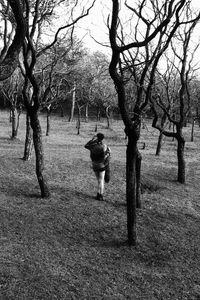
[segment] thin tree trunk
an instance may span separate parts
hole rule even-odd
[[[163,134],[161,131],[159,134],[157,146],[156,151],[156,156],[159,156],[161,151],[163,138]]]
[[[191,134],[191,142],[195,141],[194,140],[194,130],[195,120],[193,117],[192,121],[192,125]]]
[[[175,124],[173,123],[172,127],[173,125],[173,133],[175,133]],[[172,140],[173,142],[175,139],[173,135]]]
[[[141,209],[142,205],[141,204],[141,196],[140,198],[141,194],[141,164],[142,158],[141,154],[137,148],[137,152],[136,169],[136,207],[140,209]]]
[[[196,119],[198,120],[199,128],[200,126],[200,120],[199,109],[200,108],[196,107]]]
[[[100,110],[98,106],[97,111],[97,119],[95,127],[95,132],[99,131],[98,130],[98,124],[100,120]]]
[[[60,104],[60,115],[62,119],[64,116],[64,110],[62,104]]]
[[[159,156],[161,151],[163,138],[163,134],[161,130],[158,138],[158,141],[156,151],[156,156]],[[163,128],[164,130],[165,121],[166,123],[167,115],[165,114],[164,113],[161,119],[161,128]]]
[[[101,121],[100,120],[100,116],[101,112],[99,106],[97,109],[97,122]]]
[[[43,174],[44,172],[44,157],[42,139],[42,132],[38,116],[38,112],[30,108],[29,115],[30,115],[31,125],[33,132],[33,140],[36,158],[36,173],[41,192],[41,197],[44,198],[48,197],[51,195],[50,194],[47,183],[45,179]]]
[[[178,136],[180,137],[177,139],[178,144],[177,149],[178,167],[178,182],[182,183],[183,185],[185,182],[185,166],[184,153],[185,141],[183,137],[182,136]]]
[[[110,107],[106,107],[105,111],[106,113],[107,125],[107,129],[110,129],[111,125],[110,119],[109,108]]]
[[[17,122],[15,131],[16,133],[16,137],[18,134],[19,127],[20,121],[20,116],[22,112],[22,108],[20,107],[17,113]]]
[[[17,111],[15,107],[12,107],[11,112],[12,127],[12,131],[11,138],[14,139],[17,137],[16,126],[17,123],[16,118]]]
[[[69,122],[72,122],[74,117],[75,104],[76,98],[76,84],[74,81],[74,85],[72,93],[72,102],[71,109],[70,113]]]
[[[28,112],[26,114],[26,136],[25,140],[24,155],[23,160],[27,161],[31,159],[33,144],[32,131],[30,122],[30,118]]]
[[[50,130],[50,109],[47,108],[47,112],[46,119],[47,123],[45,124],[47,125],[46,128],[46,136],[49,136]]]
[[[87,102],[85,109],[85,122],[88,123],[88,113],[89,105]]]
[[[127,212],[127,223],[128,237],[128,241],[129,245],[135,245],[136,243],[136,172],[137,150],[137,143],[132,136],[128,136],[128,143],[126,153],[126,190]]]
[[[78,105],[78,113],[77,126],[76,125],[77,129],[77,135],[81,134],[80,133],[81,119],[81,109]]]

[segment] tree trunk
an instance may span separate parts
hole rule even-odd
[[[172,130],[174,135],[175,131],[175,125],[174,122],[172,126],[173,126]],[[173,135],[172,140],[173,142],[175,139]]]
[[[85,109],[85,122],[88,123],[88,111],[89,105],[87,102]]]
[[[60,117],[63,118],[64,116],[64,110],[62,104],[61,103],[59,104],[60,110]]]
[[[17,112],[17,122],[15,131],[16,133],[16,137],[18,134],[20,120],[20,116],[22,112],[22,107],[20,106]]]
[[[159,156],[161,151],[163,138],[163,134],[161,130],[158,138],[158,141],[156,151],[156,156]],[[164,131],[164,126],[166,122],[167,117],[166,113],[164,113],[161,119],[161,129],[162,127]],[[171,123],[170,121],[170,125],[171,127]],[[170,127],[169,128],[170,130]]]
[[[136,172],[137,150],[137,142],[130,134],[128,137],[128,143],[126,153],[126,190],[127,212],[127,223],[128,237],[128,241],[129,245],[135,245],[136,243]]]
[[[200,108],[196,107],[196,119],[198,120],[199,128],[200,126],[200,120],[199,109]]]
[[[97,108],[97,119],[95,127],[95,132],[99,131],[98,130],[98,125],[100,124],[98,124],[100,120],[100,110],[98,106]]]
[[[111,125],[110,118],[109,107],[106,107],[105,111],[106,115],[107,123],[107,129],[110,129]]]
[[[97,122],[101,121],[100,120],[100,118],[101,112],[99,106],[97,109]]]
[[[12,129],[11,138],[14,139],[17,137],[16,126],[17,123],[16,118],[17,111],[15,107],[12,107],[11,110],[11,115],[12,125]]]
[[[26,23],[26,19],[23,15],[24,12],[22,6],[21,1],[17,0],[13,1],[10,0],[6,2],[8,2],[12,9],[13,14],[14,14],[16,26],[15,35],[9,48],[6,54],[6,56],[1,59],[0,60],[0,81],[2,81],[10,77],[19,64],[19,54],[21,50],[26,34],[27,25]]]
[[[193,117],[192,121],[192,125],[191,134],[191,142],[195,141],[194,140],[194,130],[195,120]]]
[[[140,198],[141,194],[141,164],[142,158],[141,154],[137,148],[137,152],[136,169],[136,207],[140,209],[141,209],[141,196]]]
[[[12,107],[9,112],[9,122],[12,123]]]
[[[19,125],[20,121],[20,117],[21,113],[19,110],[17,113],[17,120],[15,132],[16,136],[18,135]]]
[[[37,110],[29,108],[29,112],[31,122],[31,126],[33,131],[33,142],[35,151],[36,159],[36,173],[41,192],[41,197],[44,198],[51,196],[45,179],[43,174],[44,170],[44,157],[42,139],[42,133]]]
[[[27,161],[31,159],[31,157],[33,145],[32,131],[30,122],[30,118],[28,112],[26,114],[26,136],[25,140],[24,155],[23,160]]]
[[[163,138],[163,134],[161,131],[159,134],[157,146],[156,151],[156,156],[159,156],[161,151],[162,144]]]
[[[178,139],[177,140],[178,144],[177,149],[178,167],[178,182],[182,183],[183,185],[185,182],[185,166],[184,153],[185,141],[182,135],[179,135]]]
[[[50,130],[50,111],[47,107],[47,114],[46,119],[47,121],[46,126],[47,124],[46,129],[46,136],[49,136]]]
[[[78,113],[77,126],[76,125],[77,129],[77,135],[81,134],[80,133],[81,118],[81,109],[82,108],[78,107]]]
[[[72,102],[71,109],[70,113],[69,122],[72,122],[74,117],[75,104],[76,96],[76,84],[74,81],[74,85],[72,93]]]

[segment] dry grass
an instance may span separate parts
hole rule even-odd
[[[52,118],[52,131],[50,137],[44,137],[44,143],[46,163],[46,172],[52,195],[49,199],[41,199],[35,174],[34,157],[28,163],[19,159],[23,156],[25,119],[23,115],[18,139],[14,141],[9,140],[10,126],[7,113],[1,111],[0,162],[0,231],[0,299],[18,300],[47,299],[95,299],[168,300],[200,299],[200,205],[199,201],[200,187],[199,183],[200,177],[200,129],[196,127],[196,139],[194,143],[189,142],[189,128],[185,128],[186,140],[187,183],[183,185],[176,183],[176,145],[166,138],[160,158],[155,156],[157,134],[150,126],[142,130],[141,141],[145,141],[147,146],[142,152],[143,158],[142,172],[145,191],[142,195],[143,210],[138,211],[137,222],[138,243],[136,248],[127,247],[126,239],[125,170],[125,143],[122,122],[113,122],[113,130],[107,130],[105,124],[101,123],[99,128],[107,137],[107,143],[112,147],[112,180],[106,187],[105,202],[95,201],[96,185],[94,176],[90,168],[89,153],[82,147],[94,133],[95,123],[82,124],[81,134],[77,137],[75,125],[57,117]],[[45,132],[45,119],[41,117],[42,126]]]

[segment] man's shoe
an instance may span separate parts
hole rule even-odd
[[[98,193],[97,192],[96,200],[100,200],[100,196],[102,196]]]
[[[98,200],[103,201],[104,199],[103,198],[103,194],[102,196],[100,193],[99,198]]]

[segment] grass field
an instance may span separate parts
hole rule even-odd
[[[96,200],[96,181],[90,165],[89,153],[83,146],[94,134],[95,123],[82,123],[81,135],[76,134],[75,122],[70,124],[65,118],[52,117],[50,137],[44,136],[44,141],[46,174],[52,195],[49,199],[41,199],[35,172],[35,157],[28,162],[23,161],[25,117],[22,115],[18,139],[10,140],[11,127],[8,112],[0,112],[0,251],[0,300],[64,299],[93,299],[168,300],[200,300],[200,131],[200,127],[195,126],[195,142],[190,142],[190,127],[185,128],[186,144],[186,151],[185,155],[187,168],[186,185],[176,183],[177,174],[176,143],[165,139],[160,157],[155,157],[155,151],[158,133],[148,124],[142,129],[141,142],[146,141],[146,148],[142,151],[142,178],[143,186],[142,203],[143,207],[137,214],[137,247],[131,247],[127,245],[125,192],[125,158],[126,142],[124,138],[123,126],[120,121],[114,121],[111,130],[106,129],[106,123],[101,123],[98,129],[106,135],[106,142],[112,148],[111,181],[106,187],[104,203]],[[45,118],[41,116],[42,129],[45,134]]]

